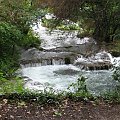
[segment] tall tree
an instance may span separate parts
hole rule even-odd
[[[81,19],[89,21],[93,20],[92,24],[94,23],[93,37],[97,40],[100,41],[104,41],[108,42],[112,41],[116,33],[117,35],[120,30],[120,2],[119,0],[49,0],[49,4],[51,2],[50,6],[51,6],[56,16],[63,19],[70,19],[74,21],[80,21]]]

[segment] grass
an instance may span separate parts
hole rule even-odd
[[[16,93],[20,93],[24,91],[24,86],[23,88],[24,83],[23,80],[17,77],[15,78],[13,79],[15,80],[9,80],[3,79],[5,80],[0,81],[0,94],[3,94],[1,95],[5,94]]]

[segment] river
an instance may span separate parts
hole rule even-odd
[[[119,65],[120,57],[116,58],[114,58],[111,54],[106,52],[106,51],[98,49],[98,46],[96,42],[91,38],[86,37],[82,39],[78,38],[77,37],[77,31],[68,31],[54,30],[50,33],[48,28],[42,26],[41,21],[38,21],[39,24],[34,26],[33,30],[38,33],[42,42],[40,46],[43,50],[41,51],[35,48],[33,48],[23,52],[21,56],[21,67],[22,67],[21,71],[23,78],[24,76],[25,84],[25,88],[27,88],[31,90],[35,90],[39,91],[43,90],[47,88],[52,88],[57,91],[68,91],[68,89],[67,89],[69,85],[76,82],[77,80],[81,75],[87,78],[85,82],[88,90],[94,95],[99,95],[108,91],[111,90],[115,89],[115,87],[118,83],[117,81],[113,80],[112,75],[113,73],[112,66],[116,60],[116,65]]]

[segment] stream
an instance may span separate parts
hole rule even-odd
[[[58,91],[56,90],[64,91],[68,91],[68,89],[67,89],[70,84],[77,82],[77,80],[80,76],[81,75],[88,78],[87,80],[86,78],[86,84],[88,89],[92,94],[97,95],[98,95],[105,92],[109,90],[113,90],[118,83],[112,79],[112,72],[110,71],[105,70],[95,71],[82,71],[78,68],[72,65],[46,65],[48,66],[32,67],[28,67],[23,69],[23,75],[29,77],[30,79],[25,85],[25,87],[30,89],[33,90],[44,90],[44,88],[51,87],[55,90]]]
[[[116,65],[119,65],[120,57],[116,58],[115,58],[109,53],[103,50],[100,50],[96,42],[91,38],[84,37],[83,39],[77,38],[77,31],[69,31],[71,32],[66,31],[66,32],[59,30],[54,30],[51,32],[49,32],[48,28],[42,26],[41,21],[38,21],[39,24],[34,26],[33,28],[34,32],[37,32],[40,37],[41,41],[41,46],[39,46],[43,49],[42,51],[35,48],[32,48],[23,52],[21,56],[21,73],[25,81],[25,88],[32,90],[39,91],[43,90],[47,88],[52,88],[56,91],[70,91],[67,89],[69,85],[76,82],[78,78],[82,75],[87,78],[85,82],[87,87],[88,91],[94,95],[99,95],[108,91],[115,89],[115,86],[118,85],[118,82],[114,80],[113,81],[112,74],[113,73],[112,68],[113,65],[116,61]]]

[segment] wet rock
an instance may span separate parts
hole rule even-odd
[[[104,52],[100,52],[96,54],[96,55],[91,58],[94,60],[101,60],[110,61],[111,63],[112,55],[110,53],[103,51]]]
[[[35,86],[38,85],[44,85],[39,82],[34,82],[33,86],[34,84]]]
[[[97,62],[92,61],[86,62],[82,62],[78,61],[80,62],[76,62],[75,65],[79,66],[83,69],[88,70],[107,70],[112,68],[110,67],[114,66],[110,63],[112,62],[108,62],[102,61],[104,62],[95,61]]]
[[[83,43],[85,44],[74,45],[62,47],[59,47],[47,50],[47,51],[51,52],[49,51],[54,52],[72,52],[78,54],[80,54],[86,56],[86,55],[89,56],[92,54],[93,54],[99,51],[99,47],[94,43]]]
[[[25,80],[25,79],[29,79],[27,78],[29,77],[25,76],[20,77]]]
[[[24,79],[24,83],[25,85],[28,81],[29,82],[33,80],[31,79],[30,78],[26,76],[22,76],[23,81]]]
[[[73,64],[77,57],[81,55],[87,56],[91,56],[89,55],[96,53],[94,52],[98,51],[98,48],[95,42],[91,41],[93,42],[86,42],[82,44],[75,44],[75,45],[73,44],[65,46],[64,45],[62,46],[49,49],[46,49],[42,48],[42,51],[38,49],[34,48],[29,49],[23,52],[21,56],[20,62],[23,66],[21,67],[28,66],[26,67],[30,66],[32,67],[36,66],[33,64],[36,63],[34,64],[39,63],[42,65],[52,65],[56,64],[56,63],[61,65],[64,64]]]
[[[32,53],[30,49],[28,52],[29,53],[23,53],[22,57],[20,61],[22,67],[34,67],[39,64],[39,66],[44,65],[57,65],[55,64],[59,65],[68,64],[73,64],[75,59],[76,59],[79,54],[74,53],[70,52],[44,52],[36,51],[35,49],[35,52],[32,48]]]
[[[109,53],[105,52],[102,52],[98,53],[94,56],[92,56],[88,58],[79,58],[75,61],[75,65],[79,66],[80,67],[82,68],[80,69],[91,70],[105,70],[106,68],[106,70],[110,69],[113,65],[112,64],[112,57]]]
[[[79,73],[80,71],[75,70],[71,69],[60,69],[62,70],[52,71],[57,75],[74,75]]]

